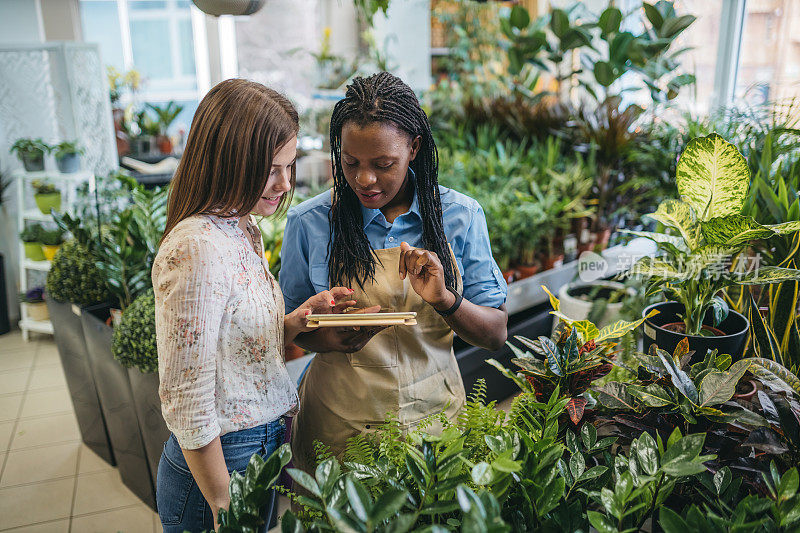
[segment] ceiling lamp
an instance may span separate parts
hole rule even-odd
[[[260,10],[264,4],[264,0],[193,0],[194,5],[205,13],[215,16],[226,15],[250,15]]]

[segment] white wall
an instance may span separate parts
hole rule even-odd
[[[430,27],[430,0],[410,0],[398,1],[391,2],[386,18],[380,12],[375,18],[375,32],[377,42],[386,46],[389,63],[394,73],[404,80],[415,91],[427,90],[431,86]]]
[[[40,0],[0,0],[0,44],[36,43],[44,41],[44,32],[41,11]]]

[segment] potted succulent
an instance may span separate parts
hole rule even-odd
[[[41,139],[20,138],[12,146],[10,152],[16,152],[17,156],[23,164],[26,171],[31,172],[44,171],[44,155],[50,152],[51,148]]]
[[[25,257],[33,261],[42,261],[46,259],[43,251],[41,240],[41,236],[43,229],[39,223],[34,225],[26,226],[20,233],[20,237],[24,244]]]
[[[800,279],[800,270],[760,265],[758,256],[746,255],[750,242],[799,231],[800,221],[771,225],[761,225],[751,217],[742,214],[750,183],[750,174],[746,161],[736,148],[715,133],[689,142],[678,162],[676,181],[681,200],[666,200],[649,216],[666,227],[668,232],[627,232],[653,240],[657,245],[661,256],[641,258],[627,274],[647,279],[650,293],[662,291],[671,301],[654,304],[644,310],[645,314],[655,309],[661,311],[657,316],[646,321],[644,330],[645,350],[653,343],[671,354],[683,338],[688,338],[689,346],[700,358],[711,348],[735,358],[740,357],[749,328],[748,320],[742,315],[730,309],[720,294],[729,287],[740,285],[764,285]]]
[[[49,313],[44,298],[44,287],[35,287],[20,295],[20,302],[24,304],[26,316],[31,320],[38,321],[44,321],[49,320]]]
[[[50,214],[52,210],[59,211],[61,207],[61,192],[51,183],[41,180],[33,180],[31,184],[35,192],[34,197],[36,203],[40,211],[44,214]]]
[[[41,230],[40,239],[44,256],[46,260],[51,261],[54,259],[56,253],[64,241],[64,232],[60,229],[56,229],[52,230]]]
[[[170,435],[161,413],[161,407],[158,390],[159,383],[157,350],[155,336],[155,302],[153,290],[149,290],[137,298],[126,308],[119,326],[114,328],[112,344],[112,354],[123,366],[127,367],[145,448],[152,472],[158,472],[158,464],[165,440]]]
[[[97,391],[95,375],[89,356],[81,319],[82,309],[108,300],[109,295],[101,274],[95,265],[95,259],[90,249],[75,240],[70,240],[63,244],[55,255],[46,280],[46,300],[54,330],[54,336],[83,441],[102,458],[113,465],[115,462],[102,409]]]
[[[155,112],[158,118],[158,132],[156,141],[159,151],[163,154],[167,155],[173,153],[173,147],[172,142],[168,134],[168,130],[171,125],[184,108],[184,106],[180,105],[173,101],[169,101],[165,106],[159,106],[148,103],[147,106]]]
[[[56,163],[58,168],[61,173],[73,173],[78,171],[80,167],[80,157],[85,151],[75,142],[63,141],[56,145],[52,148],[55,154]]]

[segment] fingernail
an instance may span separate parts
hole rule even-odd
[[[331,300],[330,303],[331,305],[335,305],[335,300]]]

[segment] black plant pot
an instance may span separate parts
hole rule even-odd
[[[46,300],[54,332],[55,339],[83,442],[103,459],[112,465],[116,464],[109,438],[106,424],[96,386],[96,380],[88,354],[79,308],[70,303],[58,302],[47,296]]]
[[[159,377],[158,373],[145,374],[136,368],[127,368],[128,373],[135,403],[143,441],[153,477],[155,483],[160,457],[165,443],[170,434],[163,419],[161,412],[161,405],[158,391],[159,383]]]
[[[0,335],[7,334],[10,330],[10,323],[8,307],[4,260],[4,256],[0,253]]]
[[[127,370],[113,357],[111,349],[113,329],[105,323],[110,314],[108,305],[103,304],[83,309],[81,318],[89,356],[97,378],[96,385],[115,458],[123,483],[151,508],[155,509],[155,489],[146,454]]]
[[[683,338],[688,338],[690,350],[695,350],[691,363],[702,361],[708,350],[716,349],[721,354],[729,354],[734,361],[741,357],[750,324],[746,317],[737,312],[731,310],[727,318],[715,328],[726,334],[722,336],[706,337],[682,334],[665,329],[663,325],[683,321],[679,315],[684,314],[684,306],[676,302],[662,302],[650,306],[644,309],[643,316],[647,315],[652,309],[657,309],[660,313],[644,321],[644,351],[648,352],[650,345],[654,344],[671,354]],[[713,325],[711,313],[707,313],[704,324],[709,326]]]

